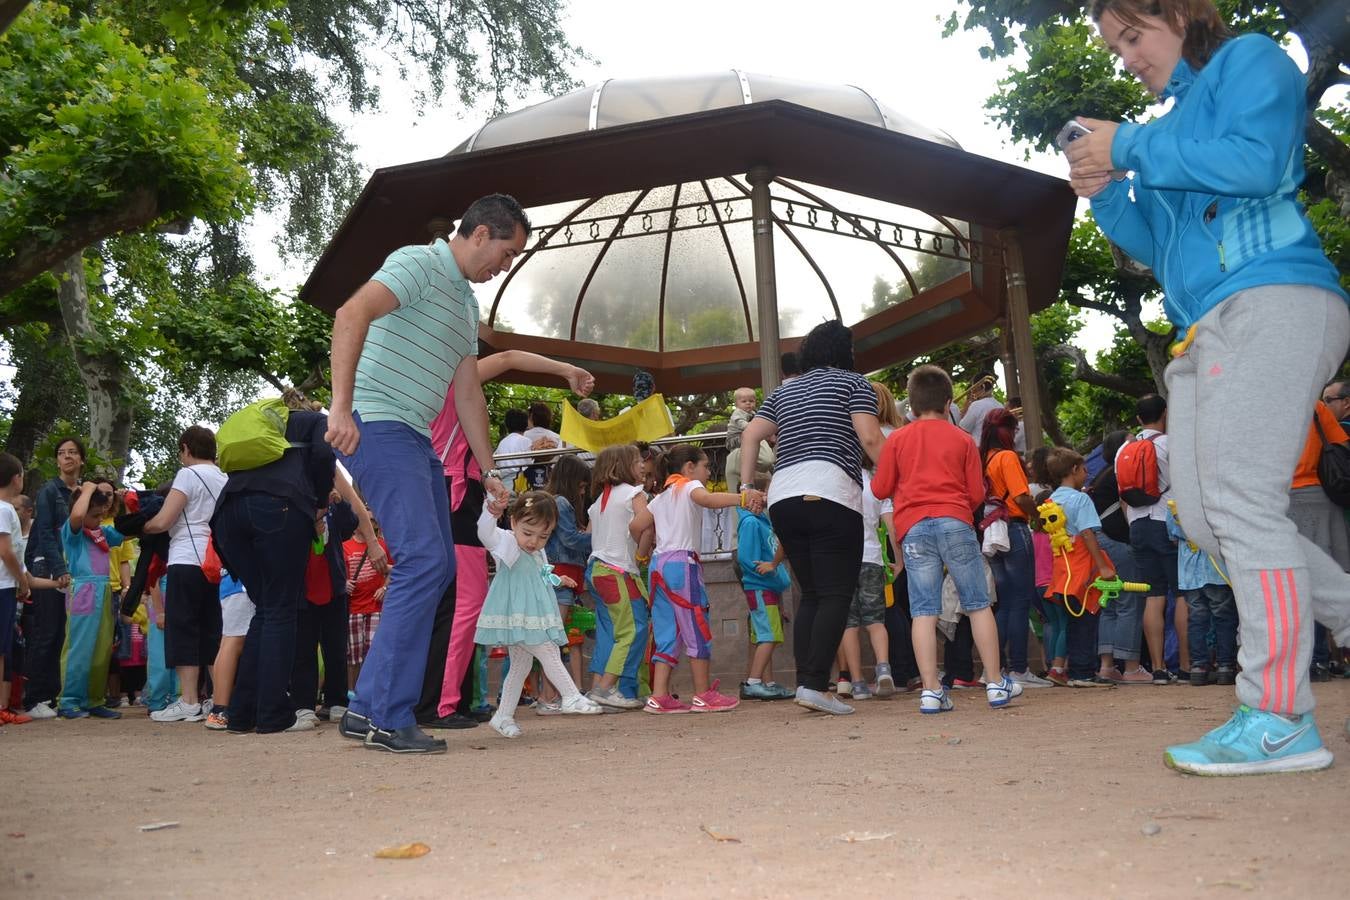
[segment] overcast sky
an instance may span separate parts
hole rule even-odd
[[[667,4],[610,0],[572,0],[564,26],[569,37],[595,59],[576,70],[577,79],[589,85],[606,79],[696,73],[732,69],[826,83],[858,85],[901,114],[952,135],[967,150],[1063,177],[1067,169],[1060,157],[1035,153],[1028,160],[988,118],[983,106],[1007,66],[983,60],[979,55],[980,35],[960,33],[943,40],[941,19],[953,6],[945,1],[855,2],[830,6],[816,2],[715,2],[696,0]],[[468,109],[451,102],[418,114],[411,103],[411,90],[391,75],[382,86],[384,101],[381,113],[355,118],[348,133],[366,170],[440,156],[473,133],[489,115],[486,109]],[[275,256],[271,222],[261,221],[255,232],[255,252],[275,285],[289,291],[308,275],[302,265],[281,262]],[[1095,314],[1081,340],[1093,352],[1109,344],[1114,320]],[[547,98],[539,95],[510,104],[515,108]]]

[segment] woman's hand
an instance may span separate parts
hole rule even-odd
[[[568,576],[559,576],[559,585],[574,590],[577,588],[577,584],[575,580]]]
[[[1080,178],[1070,177],[1069,183],[1075,194],[1083,199],[1090,199],[1102,191],[1112,180],[1110,175],[1094,176]]]
[[[1085,127],[1091,129],[1091,133],[1081,136],[1068,145],[1065,153],[1070,165],[1071,178],[1081,179],[1090,176],[1109,176],[1114,167],[1111,154],[1112,144],[1119,123],[1082,117],[1078,117],[1077,121]]]

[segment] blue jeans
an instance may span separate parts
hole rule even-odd
[[[1010,549],[989,559],[995,583],[998,602],[995,614],[1000,646],[1008,671],[1023,672],[1027,670],[1027,650],[1029,635],[1029,614],[1034,601],[1035,586],[1034,561],[1030,530],[1026,523],[1019,521],[1009,521],[1008,526]]]
[[[911,527],[902,540],[901,548],[903,552],[910,598],[911,617],[937,616],[941,613],[944,567],[955,583],[962,609],[968,613],[987,608],[990,604],[982,554],[972,525],[955,518],[940,517],[923,519]]]
[[[1110,655],[1130,663],[1139,661],[1142,635],[1142,619],[1145,602],[1144,595],[1123,591],[1117,598],[1100,610],[1097,653]],[[1101,549],[1111,560],[1124,580],[1140,580],[1134,567],[1132,546],[1114,540],[1098,529],[1093,530]]]
[[[359,415],[354,416],[362,437],[354,455],[339,454],[381,526],[392,560],[380,624],[358,680],[350,707],[381,729],[392,730],[415,725],[414,709],[421,691],[437,604],[455,576],[456,562],[442,465],[432,449],[429,438],[405,424],[392,421],[362,422]]]
[[[314,526],[312,517],[285,498],[261,492],[226,494],[213,521],[213,535],[230,570],[243,583],[256,607],[245,638],[229,709],[230,731],[281,732],[294,723],[297,704],[288,694],[296,651],[297,619],[300,605],[304,603],[305,573]]]
[[[1189,612],[1188,627],[1188,636],[1193,668],[1204,668],[1208,660],[1208,635],[1212,628],[1214,635],[1215,659],[1217,665],[1235,666],[1237,658],[1237,646],[1238,614],[1235,597],[1231,588],[1225,584],[1208,584],[1200,588],[1186,591],[1185,597]]]

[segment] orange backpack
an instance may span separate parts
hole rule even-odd
[[[1159,469],[1157,453],[1154,443],[1159,434],[1155,434],[1145,438],[1137,438],[1124,445],[1116,457],[1115,472],[1121,501],[1132,507],[1139,508],[1151,506],[1159,502],[1163,493],[1159,483]]]

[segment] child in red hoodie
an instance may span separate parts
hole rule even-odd
[[[902,536],[900,542],[908,582],[914,652],[923,682],[920,704],[921,713],[938,713],[953,710],[953,703],[938,677],[935,624],[941,611],[944,570],[953,580],[984,665],[987,696],[990,707],[1001,708],[1023,691],[1020,685],[1001,674],[997,628],[991,608],[985,565],[974,527],[974,510],[982,506],[987,493],[979,452],[968,434],[952,424],[947,414],[954,394],[950,377],[939,367],[924,364],[909,374],[907,389],[910,407],[917,420],[889,435],[870,486],[876,497],[893,499],[895,534]]]

